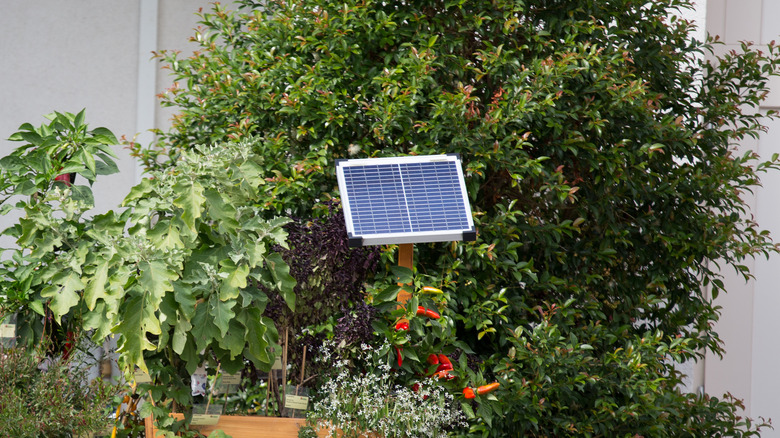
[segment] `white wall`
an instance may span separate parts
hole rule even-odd
[[[65,2],[57,0],[38,0],[21,2],[4,2],[0,20],[0,60],[0,157],[8,153],[18,144],[5,140],[25,121],[37,126],[47,121],[41,116],[54,111],[78,112],[85,107],[89,127],[106,126],[117,135],[131,137],[141,132],[144,144],[151,140],[151,135],[145,133],[149,128],[166,126],[170,112],[160,112],[156,96],[167,84],[166,73],[160,71],[158,62],[151,59],[151,50],[166,48],[192,51],[188,40],[197,24],[195,13],[200,7],[209,8],[210,1],[204,0],[85,0],[77,2]],[[120,174],[100,178],[93,188],[96,199],[96,211],[101,212],[116,207],[139,177],[134,161],[123,148],[118,147]],[[0,226],[7,226],[8,221],[0,217]]]
[[[106,126],[118,135],[133,133],[135,118],[139,13],[139,1],[121,1],[83,0],[76,8],[72,2],[46,0],[33,2],[6,2],[0,15],[0,27],[4,35],[0,39],[0,53],[3,65],[0,74],[0,154],[5,155],[17,144],[5,140],[21,123],[30,122],[37,126],[47,121],[41,115],[56,111],[78,112],[84,107],[91,127]],[[118,151],[122,158],[119,163],[122,173],[104,179],[95,186],[98,209],[105,210],[116,205],[121,195],[134,183],[134,165],[124,152]]]
[[[102,126],[109,128],[119,137],[131,138],[139,132],[141,144],[149,144],[153,137],[146,131],[154,127],[166,128],[171,111],[160,111],[156,95],[169,85],[170,81],[158,62],[151,59],[151,51],[165,48],[182,50],[185,55],[195,47],[187,42],[197,24],[195,13],[200,7],[209,8],[209,0],[83,0],[76,2],[53,0],[4,2],[0,18],[0,60],[0,156],[6,156],[18,143],[5,140],[23,123],[29,122],[36,126],[49,122],[42,115],[55,111],[77,112],[86,107],[86,119],[91,128]],[[117,207],[133,185],[140,180],[140,169],[124,148],[116,146],[120,174],[100,177],[93,188],[96,201],[96,214]],[[4,229],[14,222],[16,215],[0,216],[0,229]],[[13,245],[12,239],[1,239],[0,246]]]
[[[721,319],[715,328],[723,339],[726,354],[722,360],[714,355],[708,355],[705,362],[704,384],[707,392],[713,396],[729,392],[745,401],[747,415],[754,417],[771,417],[780,422],[780,376],[778,372],[780,360],[780,342],[776,339],[780,331],[780,319],[777,315],[780,310],[780,257],[774,256],[768,260],[760,258],[749,262],[756,279],[746,282],[732,271],[725,272],[728,293],[719,297],[715,302],[723,307]],[[725,45],[717,47],[717,53],[739,48],[739,41],[750,41],[763,45],[774,39],[780,40],[780,0],[708,0],[706,26],[710,34],[720,36]],[[745,193],[745,199],[751,207],[751,213],[760,226],[771,231],[776,241],[780,241],[780,203],[776,188],[780,186],[780,172],[773,172],[762,177],[763,186],[752,195]],[[780,121],[771,121],[768,132],[758,140],[748,139],[740,145],[741,150],[751,149],[757,151],[763,159],[768,159],[774,153],[780,152]],[[780,107],[780,80],[774,78],[771,83],[774,90],[762,107],[761,112]],[[780,429],[764,432],[763,437],[780,437]]]

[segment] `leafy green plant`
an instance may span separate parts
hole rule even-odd
[[[301,2],[244,0],[235,12],[219,6],[201,14],[202,26],[193,39],[202,47],[189,58],[161,52],[179,85],[165,94],[164,104],[182,108],[172,127],[152,148],[135,147],[135,152],[150,169],[167,169],[195,144],[217,144],[227,138],[264,137],[255,153],[273,160],[274,187],[263,194],[268,215],[287,213],[302,217],[321,215],[320,201],[336,197],[332,167],[335,159],[413,154],[460,153],[479,237],[475,243],[416,245],[417,271],[453,294],[447,305],[456,317],[456,335],[485,362],[475,373],[494,373],[508,355],[517,337],[527,336],[528,343],[552,342],[563,349],[587,343],[594,348],[561,359],[560,372],[574,377],[592,361],[614,365],[616,380],[643,386],[625,373],[633,362],[626,351],[649,333],[654,345],[676,351],[663,365],[668,373],[674,363],[723,350],[713,326],[719,315],[706,290],[715,296],[726,291],[718,270],[730,266],[750,278],[745,259],[777,252],[772,240],[750,217],[740,194],[757,187],[761,173],[777,169],[777,156],[762,161],[754,152],[737,153],[735,143],[762,132],[765,112],[756,111],[780,62],[775,44],[759,49],[746,44],[739,50],[716,57],[713,40],[691,40],[692,24],[679,18],[678,10],[691,7],[690,0],[635,2],[629,0],[404,2],[308,0]],[[676,394],[670,384],[650,388],[655,401],[638,403],[634,418],[637,430],[651,430],[660,408],[695,413],[703,436],[741,427],[732,402]],[[518,430],[516,412],[537,412],[534,399],[506,396],[501,403],[483,403],[482,414],[471,417],[476,433],[501,437]],[[552,323],[565,339],[537,332],[540,310],[568,304],[578,317]],[[566,435],[553,409],[541,410],[534,436]],[[618,430],[616,417],[584,419],[578,431]],[[551,391],[549,397],[571,400],[579,382],[567,379],[568,385]],[[515,345],[515,370],[539,367],[533,355],[521,355]],[[687,433],[685,423],[663,423],[670,435]],[[583,342],[594,329],[615,343]],[[658,356],[645,356],[653,368]],[[677,339],[684,347],[666,345]]]
[[[506,355],[496,355],[490,373],[498,377],[502,387],[489,397],[478,397],[471,403],[465,403],[464,408],[470,417],[479,416],[485,424],[472,427],[472,432],[498,437],[495,422],[506,421],[513,425],[517,434],[524,436],[552,435],[556,436],[667,437],[697,437],[701,436],[736,437],[760,436],[761,429],[771,425],[764,421],[753,422],[740,416],[741,402],[734,403],[728,395],[723,401],[707,395],[685,394],[680,392],[681,375],[673,366],[683,357],[691,355],[689,338],[666,336],[659,331],[636,334],[628,326],[621,332],[610,332],[605,325],[583,321],[583,313],[573,301],[560,305],[550,304],[539,311],[539,321],[531,327],[518,326],[508,337],[511,346]],[[523,410],[507,410],[506,406],[525,406]]]
[[[6,436],[22,438],[58,438],[86,436],[89,432],[102,432],[110,426],[108,404],[117,388],[99,379],[89,382],[86,370],[70,361],[58,360],[47,360],[45,355],[22,347],[16,348],[0,348],[0,431]]]
[[[98,343],[115,334],[121,367],[129,376],[136,367],[149,372],[154,382],[137,386],[136,390],[158,401],[153,408],[169,427],[172,423],[165,413],[190,407],[189,376],[202,362],[218,363],[227,373],[241,370],[246,359],[259,369],[270,369],[279,338],[273,321],[262,315],[268,298],[261,288],[279,293],[288,307],[295,307],[294,281],[282,256],[270,250],[275,245],[285,246],[287,218],[264,219],[259,194],[266,183],[265,157],[254,155],[250,140],[211,147],[205,146],[184,154],[175,169],[155,173],[130,190],[121,210],[87,217],[87,210],[92,207],[90,188],[54,180],[62,172],[74,171],[89,181],[111,169],[108,144],[116,141],[106,129],[87,131],[82,114],[56,114],[51,124],[35,130],[25,123],[13,138],[29,142],[1,162],[8,199],[19,199],[12,206],[24,212],[19,222],[3,233],[14,237],[18,246],[3,262],[0,271],[2,314],[16,313],[20,345],[32,345],[51,332],[85,333]],[[146,404],[145,416],[154,405]]]
[[[118,143],[113,134],[105,128],[89,129],[84,119],[86,114],[82,111],[77,114],[57,112],[46,116],[51,122],[36,128],[28,123],[23,124],[9,139],[24,143],[7,156],[0,159],[0,191],[2,195],[0,213],[4,215],[13,210],[24,211],[25,215],[14,225],[3,231],[3,235],[12,237],[20,247],[13,250],[6,250],[1,265],[3,293],[0,297],[0,315],[18,313],[18,331],[23,344],[29,347],[47,331],[47,337],[63,339],[68,331],[77,331],[78,323],[70,324],[70,318],[62,319],[67,307],[79,299],[74,288],[79,272],[78,262],[74,262],[73,254],[85,257],[89,246],[79,243],[87,231],[82,220],[85,213],[95,205],[89,186],[75,184],[75,175],[80,175],[91,185],[99,175],[113,174],[117,170],[111,145]],[[50,298],[55,298],[54,305],[45,309],[43,304]]]

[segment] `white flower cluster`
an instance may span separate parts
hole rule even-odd
[[[454,397],[433,380],[427,379],[417,385],[416,391],[411,388],[394,385],[389,366],[385,363],[377,364],[375,373],[355,374],[351,373],[346,361],[338,361],[334,363],[336,375],[318,390],[324,395],[320,401],[314,404],[310,418],[316,421],[320,428],[330,428],[333,437],[337,436],[337,429],[341,431],[343,437],[350,438],[369,436],[380,436],[385,438],[406,437],[443,437],[447,435],[446,430],[456,427],[467,427],[464,416],[455,402]],[[362,350],[366,353],[360,360],[372,360],[370,347],[362,346]],[[324,351],[325,357],[331,357],[330,351]]]

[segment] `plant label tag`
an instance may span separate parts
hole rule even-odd
[[[135,371],[134,376],[134,381],[138,384],[150,383],[152,380],[149,374],[139,369]]]
[[[14,338],[15,336],[15,324],[0,324],[0,338]]]
[[[308,407],[308,402],[309,398],[304,396],[297,396],[287,394],[285,400],[285,409],[306,410]]]
[[[209,426],[216,425],[219,421],[220,415],[214,414],[193,414],[192,418],[191,425],[198,426]]]
[[[236,393],[241,382],[241,374],[223,374],[220,378],[218,387],[215,392],[218,395]]]
[[[241,377],[240,373],[236,373],[238,374],[223,374],[221,378],[221,383],[224,385],[240,385],[241,381]]]
[[[282,364],[281,357],[277,356],[271,369],[274,370],[281,370],[282,368]]]

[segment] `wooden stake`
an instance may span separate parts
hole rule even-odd
[[[413,269],[413,256],[414,246],[410,242],[405,244],[399,244],[398,263],[399,266],[409,268],[410,270]],[[398,293],[397,301],[402,304],[406,303],[411,297],[411,293],[403,290]]]
[[[305,375],[305,367],[306,359],[307,347],[305,344],[303,351],[303,356],[301,364],[301,371],[300,376],[299,383],[298,387],[300,387],[303,383]],[[296,390],[296,396],[297,394],[297,388]]]
[[[288,356],[289,327],[285,327],[284,347],[282,353],[282,388],[281,399],[280,414],[283,410],[285,405],[286,397],[286,372]]]

